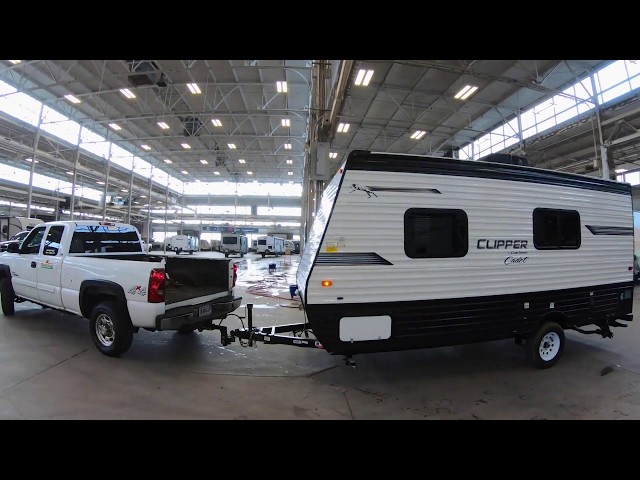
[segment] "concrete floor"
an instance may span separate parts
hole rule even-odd
[[[214,331],[183,335],[172,332],[138,332],[131,348],[122,358],[110,358],[99,353],[90,339],[87,319],[56,312],[26,302],[16,305],[16,316],[8,318],[0,314],[0,419],[342,419],[346,420],[505,419],[640,419],[640,327],[632,322],[627,329],[614,329],[614,339],[568,331],[564,355],[552,369],[538,370],[527,364],[524,349],[510,340],[414,351],[356,355],[357,367],[346,366],[342,358],[320,350],[283,345],[221,346],[220,334]],[[245,315],[245,303],[254,303],[254,325],[303,322],[303,313],[289,295],[288,285],[295,282],[298,255],[264,259],[252,253],[239,260],[238,293],[245,299],[237,314]],[[242,326],[238,318],[230,317],[224,322],[230,329]],[[276,272],[268,273],[268,263],[276,263]],[[198,255],[221,256],[221,254],[201,251]],[[640,292],[636,292],[636,306],[640,300]]]

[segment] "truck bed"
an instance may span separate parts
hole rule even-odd
[[[168,305],[199,297],[217,294],[230,291],[232,286],[229,274],[229,264],[234,259],[197,257],[191,256],[187,257],[169,256],[149,254],[129,254],[115,255],[91,255],[92,258],[101,258],[118,259],[130,261],[151,262],[159,262],[163,259],[166,259],[165,269],[167,277],[165,292],[165,303]]]
[[[223,258],[182,257],[172,256],[167,256],[166,270],[167,274],[167,281],[165,291],[165,301],[167,305],[198,297],[216,294],[231,291],[231,286],[229,263],[234,260]]]

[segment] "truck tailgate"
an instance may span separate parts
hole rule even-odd
[[[234,259],[218,258],[189,257],[167,256],[165,269],[167,277],[165,292],[165,302],[168,308],[178,303],[209,296],[222,296],[230,294],[233,287],[233,270],[230,266]]]

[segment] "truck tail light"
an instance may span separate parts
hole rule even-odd
[[[238,265],[239,264],[235,263],[233,265],[233,285],[231,286],[235,287],[237,278]]]
[[[156,268],[151,271],[149,280],[148,297],[148,303],[160,303],[165,301],[165,283],[166,277],[164,268]]]

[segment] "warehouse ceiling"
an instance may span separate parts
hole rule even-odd
[[[204,181],[305,183],[305,167],[315,142],[326,142],[331,153],[330,170],[334,170],[352,149],[455,157],[456,150],[527,108],[553,95],[611,61],[598,60],[23,60],[18,64],[0,60],[0,79],[86,126],[184,182]],[[602,141],[611,146],[611,167],[640,168],[635,140],[640,121],[638,97],[632,92],[616,102],[551,131],[510,147],[509,152],[525,155],[533,166],[596,174]],[[68,180],[67,173],[78,157],[78,183],[93,187],[105,174],[107,163],[43,132],[38,139],[35,171]],[[0,162],[23,162],[34,154],[35,128],[4,114],[0,116]],[[149,186],[146,180],[112,167],[108,178],[113,187],[147,193]],[[453,97],[467,83],[479,87],[474,95],[463,101]],[[150,192],[160,203],[168,199],[166,189],[154,185]],[[355,85],[360,69],[373,71],[367,85]],[[5,184],[5,195],[19,196],[20,186]],[[410,137],[417,129],[426,132],[419,140]],[[346,132],[337,131],[342,122],[350,125]],[[286,82],[286,92],[279,90],[278,82]],[[73,103],[64,96],[73,95],[80,103]],[[170,192],[177,197],[186,192]],[[125,88],[134,96],[122,94]]]

